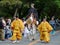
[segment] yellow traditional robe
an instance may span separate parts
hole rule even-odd
[[[46,21],[45,22],[41,22],[41,24],[37,26],[39,27],[37,28],[40,33],[40,40],[44,40],[45,42],[49,42],[50,40],[50,34],[49,34],[53,29],[50,24]]]
[[[17,40],[18,38],[18,40],[22,39],[22,32],[24,28],[24,24],[23,24],[22,20],[18,19],[17,20],[15,19],[11,24],[11,29],[12,27],[13,34],[11,38],[11,40]]]

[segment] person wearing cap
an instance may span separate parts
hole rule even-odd
[[[32,3],[31,6],[32,7],[28,10],[28,14],[27,17],[28,19],[32,12],[34,15],[33,15],[38,21],[38,13],[34,6],[36,4]]]
[[[11,38],[10,39],[14,42],[12,43],[18,42],[20,42],[18,41],[22,39],[22,33],[24,29],[24,25],[21,19],[18,18],[18,16],[16,16],[16,20],[15,18],[11,24],[11,27],[13,34]]]
[[[50,42],[50,33],[53,29],[51,25],[47,22],[45,17],[44,17],[42,22],[39,24],[37,28],[40,34],[40,40],[46,42],[46,43]]]

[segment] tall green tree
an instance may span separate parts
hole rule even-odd
[[[12,12],[11,13],[13,12],[14,16],[17,14],[18,10],[18,8],[21,8],[22,2],[19,0],[1,0],[0,3],[0,7],[2,7],[2,9],[6,9],[8,14],[8,12]]]
[[[3,16],[1,15],[6,16],[10,16],[8,17],[13,16],[15,16],[18,12],[19,14],[19,16],[22,17],[26,17],[27,14],[30,7],[30,4],[33,3],[35,4],[35,8],[37,9],[39,16],[39,18],[41,18],[46,15],[50,20],[50,17],[54,15],[56,15],[54,16],[59,17],[60,19],[60,0],[1,0],[0,3],[0,16]],[[59,16],[57,16],[57,15],[58,15]]]

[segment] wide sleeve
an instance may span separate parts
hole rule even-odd
[[[51,25],[47,22],[47,26],[48,32],[52,31],[53,29]]]
[[[37,30],[40,32],[42,29],[42,22],[39,26],[38,24]]]
[[[14,27],[14,20],[11,24],[11,28],[13,31]]]
[[[24,30],[24,24],[22,20],[20,20],[20,29],[23,30]]]

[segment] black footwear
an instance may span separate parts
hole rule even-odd
[[[33,38],[32,40],[34,41],[36,39]]]

